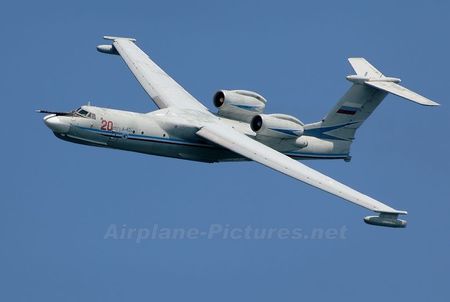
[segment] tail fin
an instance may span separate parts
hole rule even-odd
[[[346,76],[353,85],[326,116],[322,121],[316,123],[305,125],[305,135],[310,135],[329,140],[347,141],[348,150],[355,135],[356,131],[378,106],[388,93],[391,93],[416,103],[428,106],[435,106],[439,104],[416,93],[398,84],[402,81],[398,78],[386,77],[366,60],[363,58],[349,58],[349,61],[357,75]]]
[[[349,58],[348,60],[352,66],[352,67],[358,76],[370,78],[381,78],[385,76],[365,59],[363,58]]]

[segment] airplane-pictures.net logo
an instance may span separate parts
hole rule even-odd
[[[149,227],[132,227],[125,224],[110,224],[105,231],[103,238],[109,240],[127,240],[139,243],[151,240],[325,240],[339,240],[346,239],[348,229],[346,226],[325,228],[315,228],[305,229],[298,227],[286,228],[288,227],[255,227],[250,225],[240,226],[233,226],[229,224],[211,224],[205,227],[168,227],[155,224]]]

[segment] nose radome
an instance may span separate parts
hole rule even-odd
[[[67,133],[69,130],[70,126],[69,124],[65,122],[59,117],[54,114],[51,114],[44,117],[44,122],[53,132],[60,133]]]

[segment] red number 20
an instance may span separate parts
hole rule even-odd
[[[113,123],[112,121],[102,120],[101,122],[102,126],[101,124],[101,130],[106,130],[111,131],[113,128]]]

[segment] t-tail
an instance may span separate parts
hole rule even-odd
[[[364,58],[350,58],[348,59],[356,74],[347,76],[347,80],[353,83],[351,87],[328,114],[321,121],[314,123],[305,125],[305,134],[327,140],[337,141],[342,148],[343,146],[343,152],[349,153],[351,142],[354,140],[356,131],[372,113],[386,96],[389,93],[391,93],[418,104],[426,106],[437,106],[439,104],[408,89],[400,85],[401,79],[385,76]]]

